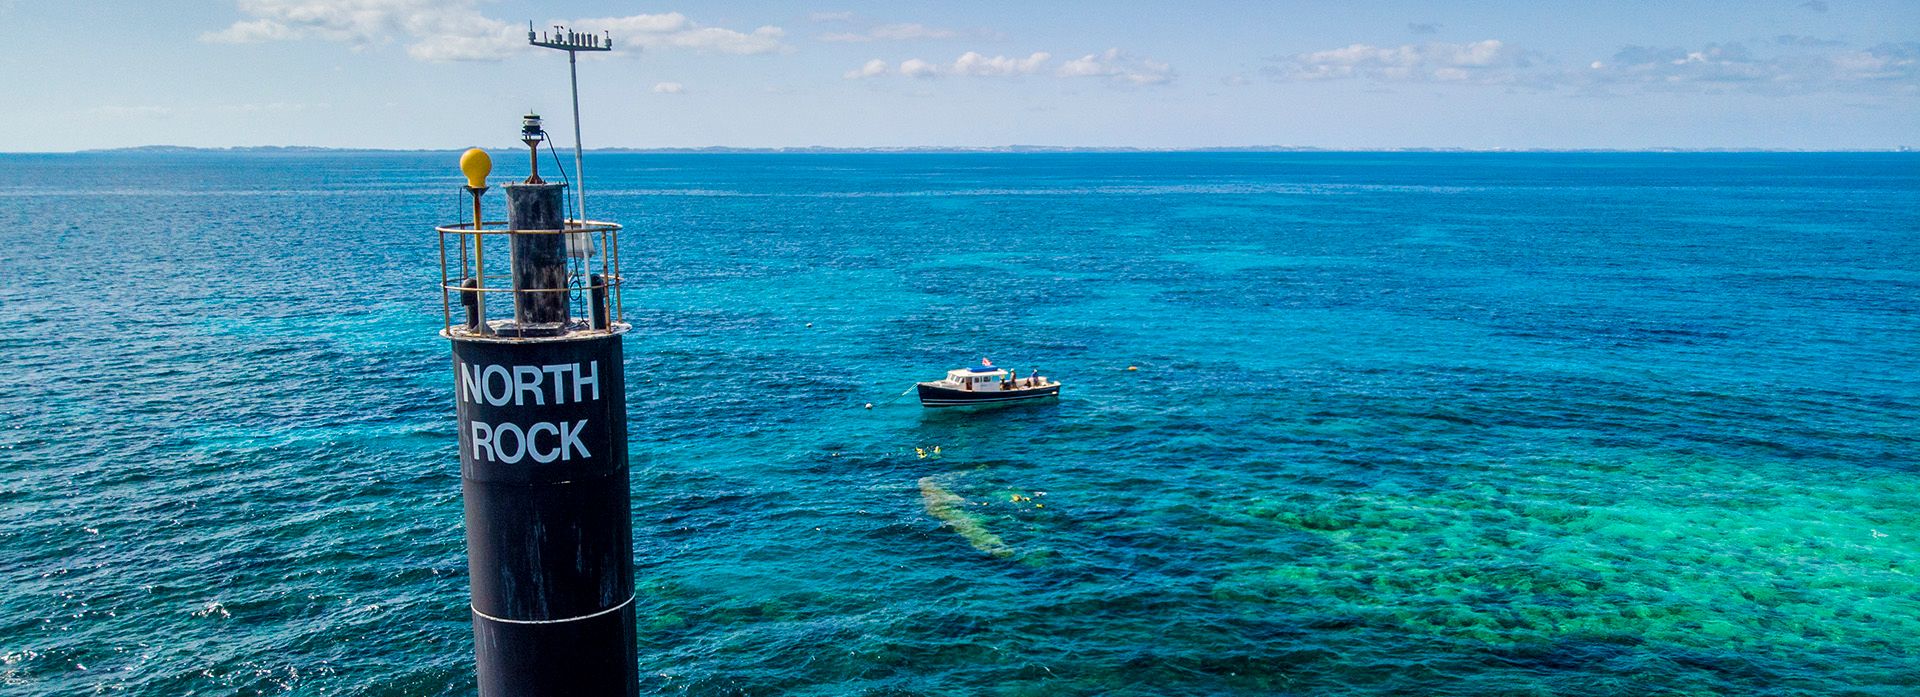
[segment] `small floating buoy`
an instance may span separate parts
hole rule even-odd
[[[1126,368],[1127,371],[1136,371],[1138,370],[1137,366],[1131,366],[1131,365]]]
[[[813,323],[805,323],[805,327],[809,328],[813,327]]]
[[[940,446],[936,445],[932,451],[933,454],[938,455],[942,452]]]
[[[927,457],[927,452],[922,448],[916,447],[915,450],[919,458],[923,459]]]
[[[873,408],[873,404],[870,402],[864,405],[864,408],[869,410]]]

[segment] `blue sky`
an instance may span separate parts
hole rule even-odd
[[[0,21],[13,30],[0,52],[14,124],[0,133],[0,151],[66,150],[156,144],[445,148],[512,143],[518,114],[530,108],[562,120],[568,113],[564,56],[524,46],[526,21],[610,31],[620,51],[581,65],[587,146],[981,146],[1019,144],[1164,147],[1286,145],[1330,147],[1882,149],[1920,143],[1920,1],[1760,0],[1749,2],[1205,2],[677,2],[462,0],[235,0],[65,3],[0,0]]]

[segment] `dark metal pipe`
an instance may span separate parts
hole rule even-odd
[[[482,320],[480,310],[480,293],[474,289],[479,287],[477,278],[469,277],[461,281],[460,302],[465,312],[465,330],[477,333],[482,330]]]
[[[511,273],[517,298],[516,324],[522,336],[553,336],[562,333],[569,316],[568,257],[564,234],[511,234],[513,256]],[[514,230],[562,230],[564,225],[565,184],[507,184],[509,227]]]
[[[605,277],[600,274],[591,274],[589,277],[590,297],[591,328],[598,330],[604,330],[608,328],[609,322],[608,290]]]

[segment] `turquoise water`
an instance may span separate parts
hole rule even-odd
[[[1572,694],[1912,694],[1920,664],[1920,158],[1893,154],[1066,154],[1056,155],[595,155],[589,210],[625,224],[629,372],[643,686],[648,693],[785,695]],[[454,154],[0,156],[0,528],[0,691],[8,695],[470,695],[473,685],[451,389],[431,226],[461,217]],[[925,412],[897,393],[983,356],[1065,381],[1059,403],[964,414]]]

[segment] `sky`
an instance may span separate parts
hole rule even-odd
[[[563,145],[572,143],[565,55],[525,45],[528,21],[607,33],[617,50],[581,57],[584,144],[590,147],[847,147],[1044,145],[1102,147],[1306,146],[1328,148],[1688,148],[1881,149],[1920,145],[1920,0],[1333,2],[900,2],[393,0],[201,0],[68,2],[0,0],[0,24],[10,28],[0,56],[12,124],[0,132],[0,152],[57,151],[164,144],[209,147],[270,145],[426,149],[512,145],[525,110],[542,112]]]

